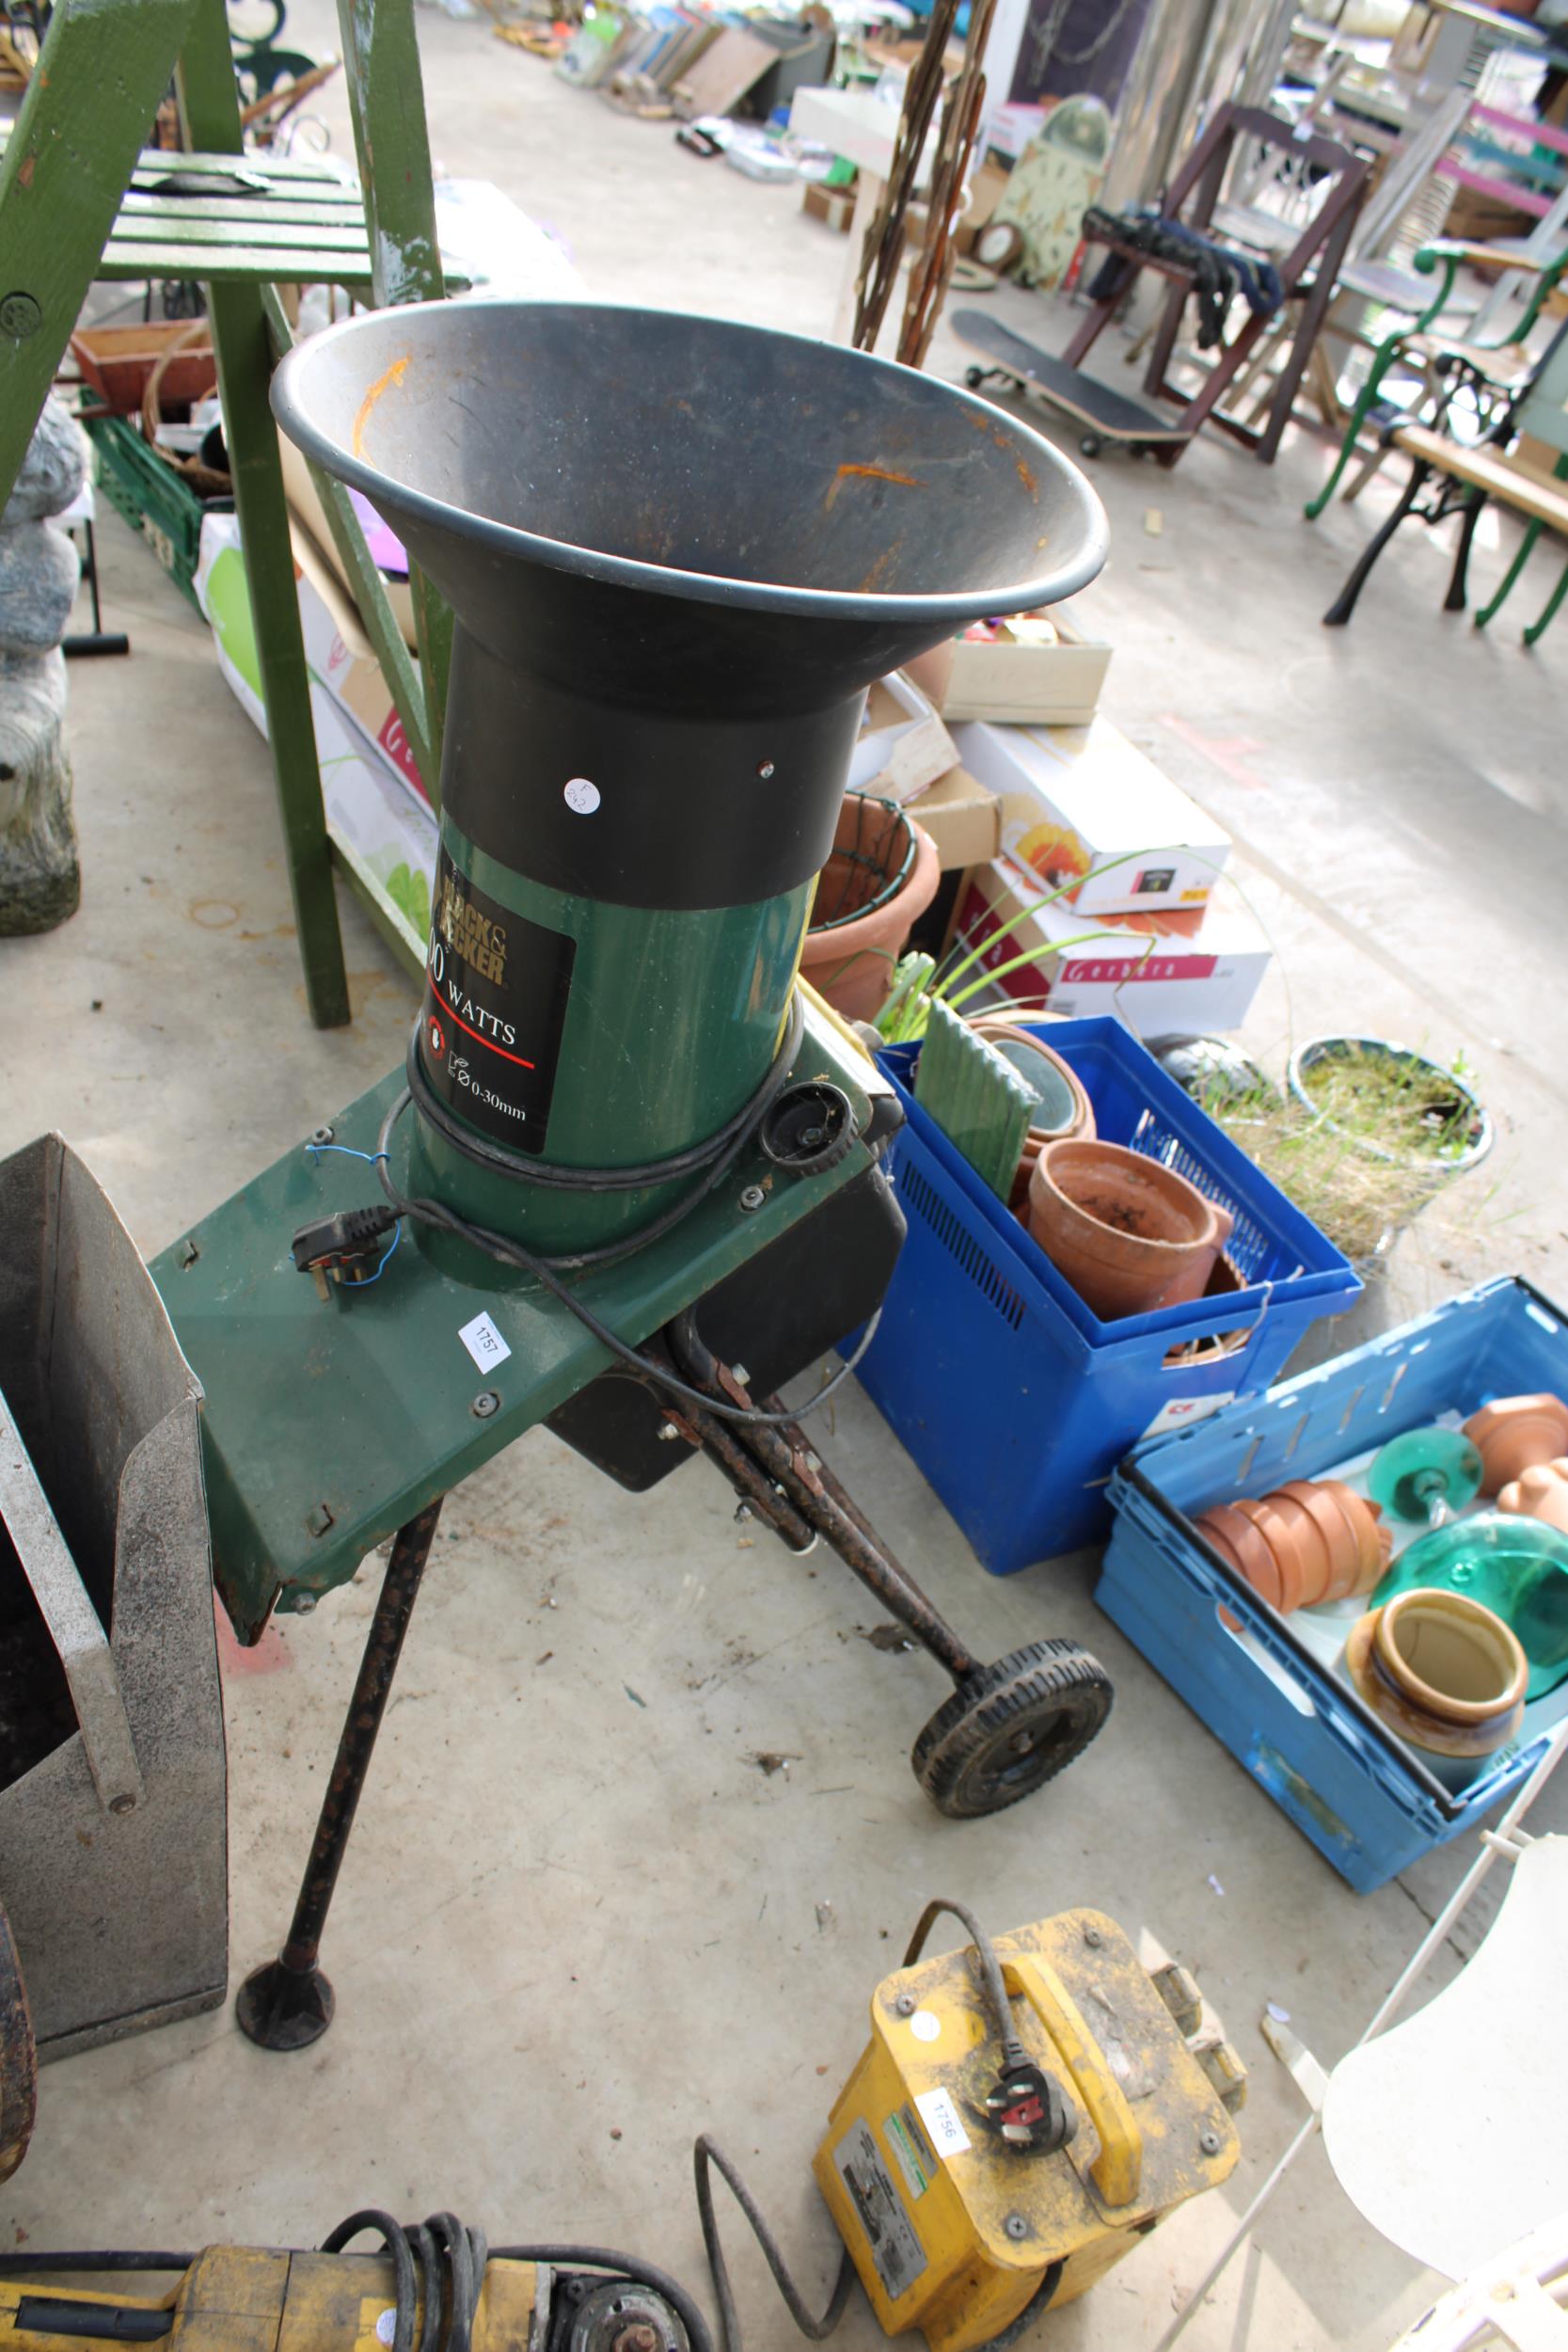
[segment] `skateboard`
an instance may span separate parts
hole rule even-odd
[[[1151,453],[1164,466],[1173,465],[1192,437],[1190,431],[1172,421],[1169,414],[1130,397],[1040,349],[982,311],[963,309],[951,315],[951,329],[964,347],[980,353],[989,364],[967,367],[964,381],[973,389],[994,376],[1037,393],[1079,428],[1079,448],[1085,456],[1098,456],[1108,443],[1125,446],[1134,454]]]

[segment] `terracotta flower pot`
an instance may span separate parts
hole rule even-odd
[[[1282,1543],[1281,1550],[1275,1550],[1268,1532],[1274,1517],[1268,1505],[1259,1499],[1240,1499],[1235,1506],[1239,1515],[1244,1517],[1258,1540],[1264,1545],[1274,1565],[1274,1573],[1279,1587],[1279,1597],[1275,1604],[1282,1613],[1290,1613],[1301,1605],[1303,1586],[1300,1564],[1293,1548]]]
[[[1244,1349],[1252,1337],[1255,1327],[1245,1325],[1232,1330],[1204,1334],[1176,1343],[1164,1355],[1166,1366],[1205,1361]],[[1248,1286],[1245,1279],[1228,1251],[1222,1251],[1215,1261],[1200,1295],[1206,1299],[1227,1300]]]
[[[940,882],[939,851],[932,838],[896,803],[856,793],[847,793],[836,829],[834,849],[820,875],[801,958],[802,975],[846,1019],[872,1021],[891,991],[894,971],[914,924],[931,904]]]
[[[1231,1215],[1174,1171],[1128,1148],[1095,1140],[1059,1140],[1043,1146],[1029,1181],[1028,1225],[1034,1238],[1098,1316],[1109,1321],[1199,1297],[1232,1228]]]
[[[1328,1551],[1330,1563],[1328,1581],[1321,1598],[1331,1602],[1370,1586],[1362,1581],[1364,1568],[1360,1534],[1338,1496],[1315,1481],[1286,1481],[1277,1491],[1277,1499],[1292,1501],[1311,1517]]]
[[[1342,1482],[1333,1479],[1317,1482],[1340,1504],[1357,1534],[1360,1549],[1360,1567],[1355,1591],[1369,1591],[1377,1582],[1392,1553],[1392,1532],[1383,1523],[1380,1507]]]
[[[1343,1662],[1346,1673],[1361,1698],[1401,1738],[1433,1756],[1475,1764],[1512,1739],[1523,1714],[1529,1665],[1517,1638],[1501,1618],[1482,1604],[1454,1591],[1417,1586],[1359,1619],[1348,1638]]]
[[[1195,1522],[1219,1552],[1268,1603],[1278,1611],[1284,1608],[1283,1585],[1278,1563],[1259,1529],[1242,1510],[1219,1503],[1198,1516]]]
[[[1028,1183],[1041,1148],[1050,1139],[1093,1138],[1097,1132],[1093,1108],[1084,1086],[1069,1064],[1038,1037],[1000,1012],[971,1015],[969,1025],[999,1050],[1025,1083],[1033,1087],[1043,1101],[1027,1133],[1017,1173],[1008,1199],[1008,1206],[1026,1220]]]
[[[1288,1481],[1262,1497],[1211,1506],[1194,1521],[1232,1566],[1281,1614],[1371,1589],[1386,1566],[1391,1541],[1380,1526],[1377,1507],[1338,1481]]]
[[[1548,1463],[1532,1465],[1500,1490],[1497,1499],[1500,1509],[1506,1513],[1529,1516],[1568,1534],[1568,1456]]]
[[[1300,1507],[1288,1503],[1282,1508],[1273,1496],[1243,1500],[1237,1506],[1253,1523],[1268,1544],[1279,1570],[1282,1597],[1279,1606],[1284,1613],[1318,1601],[1326,1586],[1329,1572],[1326,1548]]]
[[[1463,1432],[1482,1454],[1484,1472],[1481,1492],[1491,1497],[1499,1494],[1502,1487],[1517,1480],[1524,1470],[1568,1453],[1568,1404],[1552,1393],[1540,1393],[1493,1400],[1466,1422]]]

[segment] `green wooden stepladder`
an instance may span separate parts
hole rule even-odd
[[[206,289],[309,1010],[319,1027],[346,1024],[350,1011],[277,438],[267,394],[272,366],[290,340],[277,285],[328,281],[379,306],[443,294],[412,0],[340,0],[340,24],[361,183],[357,196],[309,164],[245,156],[224,0],[56,0],[42,51],[0,164],[0,504],[8,497],[90,283],[101,278],[198,279]],[[420,657],[411,660],[345,491],[317,472],[315,484],[420,774],[436,792],[451,636],[451,615],[417,571],[411,581]],[[143,154],[141,147],[171,77],[175,77],[190,154]]]

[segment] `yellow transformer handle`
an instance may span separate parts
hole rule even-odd
[[[1137,2200],[1141,2176],[1142,2139],[1129,2100],[1104,2062],[1080,2011],[1054,1969],[1033,1956],[998,1954],[1005,1986],[1009,1994],[1027,2001],[1056,2048],[1075,2091],[1096,2128],[1101,2149],[1089,2172],[1107,2208],[1124,2206]]]

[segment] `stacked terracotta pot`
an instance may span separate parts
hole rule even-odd
[[[1282,1613],[1366,1593],[1378,1581],[1391,1555],[1392,1538],[1377,1506],[1339,1480],[1291,1480],[1260,1498],[1216,1505],[1197,1517],[1195,1523],[1212,1546],[1267,1601]]]

